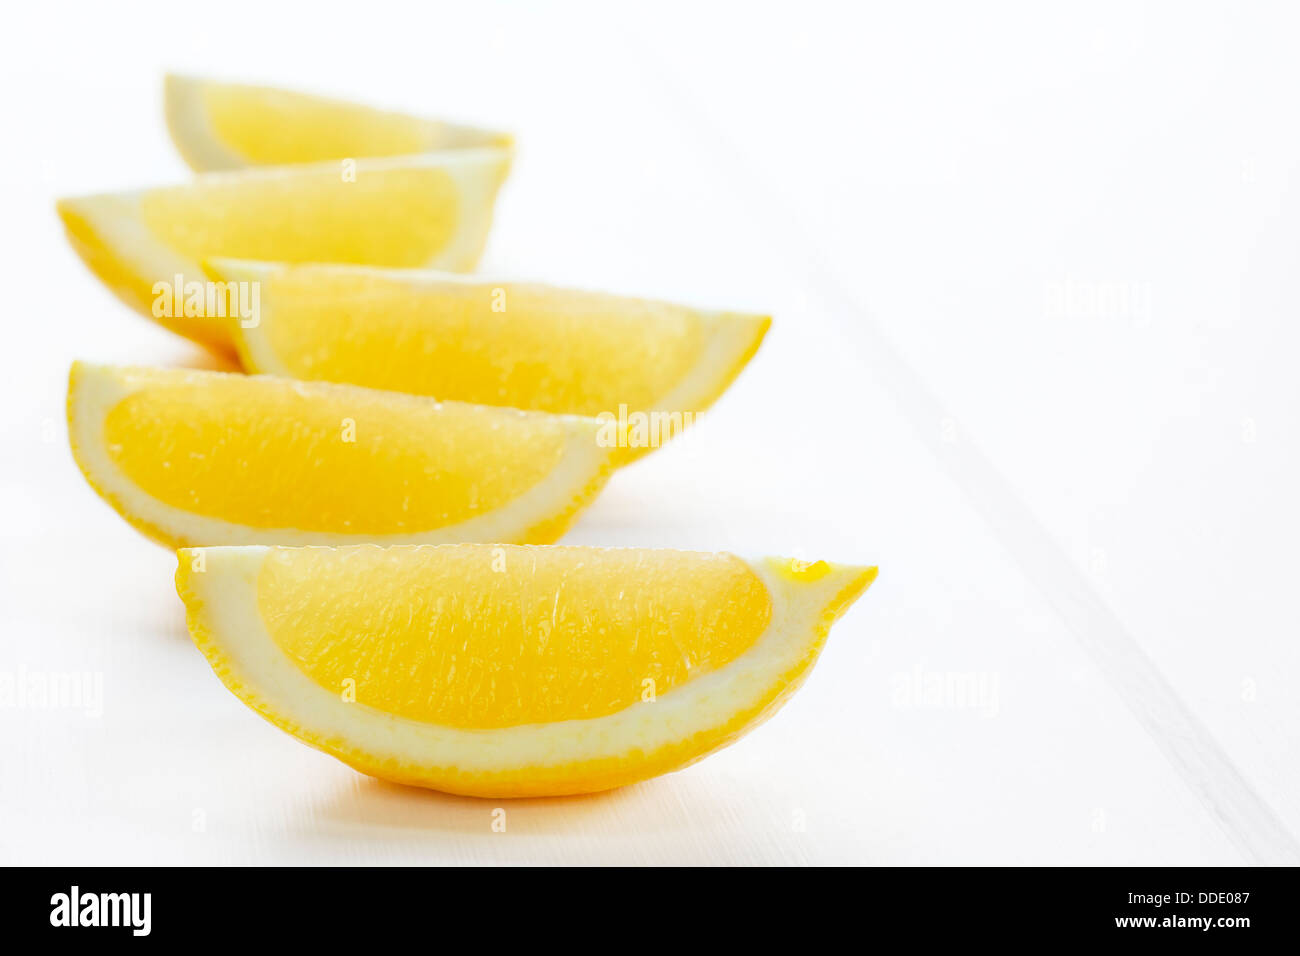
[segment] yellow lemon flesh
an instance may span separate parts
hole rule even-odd
[[[875,568],[673,551],[467,544],[463,545],[329,548],[219,547],[180,550],[177,580],[192,635],[222,681],[245,703],[291,734],[374,776],[456,793],[498,797],[569,794],[613,788],[682,767],[735,740],[774,712],[802,682],[820,652],[830,626],[875,578]]]
[[[165,80],[164,95],[167,122],[173,141],[188,164],[198,172],[229,170],[250,166],[307,163],[348,158],[379,157],[486,146],[509,147],[513,140],[507,134],[365,107],[354,103],[280,89],[170,75]]]
[[[590,416],[658,415],[661,426],[655,438],[669,437],[703,411],[726,389],[757,349],[771,322],[767,316],[730,312],[710,312],[662,302],[526,283],[455,276],[442,273],[319,265],[288,265],[217,260],[207,267],[224,280],[257,285],[260,291],[260,321],[234,330],[237,351],[247,371],[356,384],[463,401]]]
[[[598,444],[598,424],[588,419],[433,400],[355,387],[208,372],[78,365],[72,369],[68,399],[70,436],[77,461],[92,486],[135,526],[167,545],[202,544],[496,541],[542,542],[554,540],[602,486],[611,467],[609,452]]]
[[[364,160],[206,175],[184,185],[61,200],[57,205],[71,243],[94,273],[132,307],[182,335],[219,349],[232,350],[232,326],[256,321],[256,290],[218,289],[200,265],[204,259],[223,256],[296,262],[336,262],[397,267],[426,267],[460,271],[474,268],[486,242],[495,197],[509,166],[509,153],[501,149],[453,151],[434,155]]]

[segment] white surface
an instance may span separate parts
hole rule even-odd
[[[1296,378],[1300,67],[1294,57],[1295,14],[1284,5],[1096,4],[796,6],[783,12],[656,5],[620,21],[602,7],[352,3],[334,13],[260,4],[136,9],[27,7],[0,60],[6,128],[3,261],[9,338],[0,429],[0,673],[102,673],[103,713],[0,707],[0,862],[1169,863],[1295,862],[1300,818],[1300,657],[1295,600],[1300,379]],[[171,581],[174,558],[130,529],[84,485],[66,449],[62,402],[70,359],[193,364],[201,354],[122,308],[74,258],[51,208],[54,196],[175,181],[186,174],[165,136],[159,99],[163,69],[279,83],[517,131],[521,147],[483,267],[549,280],[774,312],[775,326],[756,360],[697,430],[619,475],[567,540],[780,553],[880,563],[881,578],[836,630],[810,682],[777,718],[734,747],[682,773],[600,797],[508,803],[507,832],[491,832],[494,804],[393,787],[360,776],[265,724],[223,689],[189,643]],[[975,702],[919,699],[913,688],[949,675],[976,675],[984,694]],[[1065,289],[1111,298],[1061,302]]]

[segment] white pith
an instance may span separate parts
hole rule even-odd
[[[203,82],[192,78],[169,74],[164,81],[164,107],[167,125],[173,140],[188,165],[197,172],[205,172],[240,169],[250,163],[229,149],[213,135],[203,101]]]
[[[356,176],[387,169],[434,167],[445,169],[455,181],[457,200],[456,226],[447,244],[432,255],[424,265],[433,269],[462,270],[472,268],[483,250],[491,223],[493,201],[509,165],[510,151],[496,148],[476,148],[421,155],[357,160]],[[150,283],[157,281],[173,282],[178,274],[184,283],[208,279],[200,262],[171,248],[148,228],[141,214],[141,203],[147,189],[122,193],[100,194],[63,200],[63,208],[81,218],[130,273]],[[327,170],[338,171],[338,162],[211,173],[196,177],[196,185],[221,179],[249,180],[288,177]]]
[[[167,124],[174,142],[189,166],[199,173],[242,169],[262,165],[236,152],[220,140],[212,130],[204,100],[204,88],[217,84],[196,78],[170,74],[165,78],[164,103]],[[477,127],[432,119],[419,119],[425,130],[426,140],[420,151],[473,148],[484,144],[501,134]],[[378,115],[389,111],[371,110]],[[340,104],[355,108],[357,104]]]
[[[483,730],[469,730],[424,723],[344,700],[341,691],[327,690],[302,672],[267,632],[257,604],[257,581],[268,547],[185,549],[178,558],[192,567],[201,554],[202,571],[188,576],[188,584],[201,607],[200,621],[206,635],[218,648],[217,672],[256,709],[290,723],[309,742],[329,741],[331,750],[356,750],[374,759],[417,768],[447,768],[466,774],[507,772],[529,768],[539,772],[579,762],[622,757],[635,750],[646,756],[698,734],[726,726],[736,715],[760,707],[784,678],[811,654],[825,609],[864,569],[837,565],[817,581],[798,581],[778,572],[768,558],[745,561],[769,591],[773,613],[768,627],[750,649],[725,666],[656,698],[602,717]]]
[[[148,495],[126,476],[108,454],[103,427],[110,409],[132,392],[157,382],[158,371],[77,363],[76,390],[70,397],[70,436],[78,462],[88,474],[99,492],[120,510],[180,543],[215,544],[341,545],[359,543],[402,544],[429,544],[473,541],[504,542],[521,541],[530,529],[572,508],[576,499],[608,463],[609,451],[598,446],[595,421],[574,416],[549,416],[565,422],[569,436],[559,464],[542,480],[505,505],[462,522],[416,533],[384,535],[278,528],[255,528],[185,511]],[[201,383],[217,373],[168,369],[166,381]],[[441,403],[428,399],[390,393],[396,402],[413,403],[413,411],[426,415]],[[501,409],[504,415],[542,414]],[[323,386],[348,389],[356,386]]]
[[[730,312],[698,310],[693,312],[705,326],[706,344],[687,373],[647,408],[629,409],[629,412],[698,412],[713,398],[721,379],[730,374],[748,351],[754,347],[760,316]],[[479,287],[489,292],[502,284],[543,288],[556,293],[575,291],[502,277],[489,277],[424,270],[399,270],[362,266],[335,266],[340,271],[407,283],[412,286],[433,289],[440,287]],[[259,320],[256,325],[234,331],[241,351],[256,371],[285,376],[294,376],[270,345],[269,330],[275,319],[274,297],[269,285],[261,289]],[[262,282],[290,265],[243,260],[214,259],[210,264],[225,280]]]

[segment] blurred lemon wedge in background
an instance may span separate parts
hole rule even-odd
[[[90,484],[134,526],[166,545],[274,543],[278,544],[435,543],[454,541],[548,542],[556,539],[603,485],[612,467],[608,449],[600,445],[598,424],[591,419],[449,402],[348,386],[214,372],[98,366],[79,362],[71,370],[68,399],[69,433],[74,456]]]
[[[354,165],[330,163],[203,175],[184,185],[60,200],[57,207],[71,243],[90,268],[129,305],[182,335],[220,349],[232,349],[229,311],[222,302],[191,315],[189,290],[210,282],[200,265],[203,259],[222,256],[295,262],[338,262],[400,267],[425,267],[460,271],[474,268],[486,242],[495,196],[509,169],[510,152],[497,149],[469,149],[429,155],[355,161]]]
[[[168,128],[179,152],[194,170],[201,172],[237,169],[248,166],[305,163],[348,158],[377,157],[486,146],[510,147],[513,139],[507,134],[375,109],[345,101],[279,89],[169,75],[165,78],[164,97]]]
[[[732,742],[776,711],[802,682],[821,651],[830,626],[875,578],[876,569],[679,551],[446,544],[438,547],[347,548],[219,547],[180,550],[177,583],[193,638],[225,685],[245,703],[282,729],[368,774],[398,782],[469,795],[507,797],[569,794],[609,789],[680,768]]]
[[[386,270],[330,265],[288,265],[220,260],[204,263],[209,272],[227,281],[255,284],[260,288],[260,321],[237,324],[232,333],[245,370],[304,379],[343,382],[455,400],[589,416],[618,415],[621,404],[631,413],[675,413],[669,427],[683,426],[714,402],[736,377],[760,345],[771,321],[764,315],[699,310],[668,303],[527,283],[413,270]]]

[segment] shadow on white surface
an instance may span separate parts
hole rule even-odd
[[[807,835],[786,822],[784,815],[765,803],[739,803],[728,779],[689,771],[602,793],[567,797],[498,800],[456,796],[359,777],[316,802],[304,819],[304,833],[285,833],[286,849],[301,854],[305,835],[324,859],[340,859],[355,846],[393,862],[462,863],[469,862],[675,864],[808,863]]]

